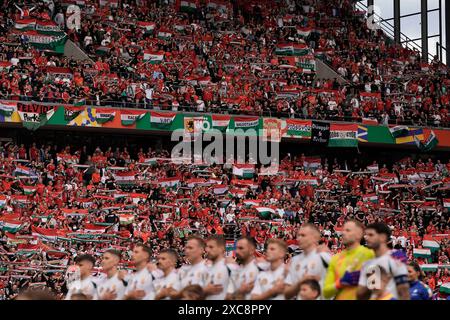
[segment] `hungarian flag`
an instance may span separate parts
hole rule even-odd
[[[303,164],[304,167],[310,169],[314,169],[318,168],[321,164],[321,159],[320,157],[312,156],[310,157],[305,157]]]
[[[121,115],[121,121],[122,125],[127,126],[133,125],[136,121],[142,119],[146,113],[145,111],[126,110],[122,110],[120,111]]]
[[[259,127],[259,122],[260,118],[258,117],[244,117],[237,116],[233,117],[234,121],[235,129],[244,129],[244,130],[252,128],[257,129],[258,125]]]
[[[450,295],[450,282],[446,282],[441,285],[439,290],[440,292],[445,294]]]
[[[159,51],[145,50],[144,53],[144,61],[147,61],[153,64],[159,63],[163,61],[165,52],[163,51]]]
[[[180,182],[180,179],[178,178],[167,178],[163,179],[160,179],[158,182],[159,186],[162,187],[173,187],[177,186]]]
[[[395,126],[391,128],[389,128],[389,130],[391,134],[394,139],[397,138],[407,136],[409,132],[409,127],[401,125],[399,126]]]
[[[225,115],[211,115],[212,127],[221,131],[225,131],[228,127],[230,122],[231,116]]]
[[[447,199],[444,199],[443,203],[444,207],[448,209],[450,212],[450,198],[445,198]]]
[[[157,158],[146,158],[143,163],[145,164],[152,165],[152,166],[157,165],[158,161],[157,162]]]
[[[235,186],[246,187],[248,187],[252,189],[257,189],[259,186],[259,184],[250,179],[233,179],[232,181],[231,179],[231,184]]]
[[[179,10],[182,12],[192,13],[196,11],[198,7],[197,3],[199,3],[195,0],[183,0],[179,1]]]
[[[378,164],[373,164],[375,165],[371,165],[367,166],[367,170],[371,172],[375,173],[379,172],[379,168]]]
[[[88,215],[88,211],[87,209],[69,208],[61,208],[61,212],[63,213],[65,217],[84,217]]]
[[[114,178],[117,182],[134,182],[135,180],[135,173],[131,171],[120,171],[118,172],[113,174]]]
[[[303,184],[315,185],[316,187],[319,183],[318,182],[318,179],[313,177],[309,177],[305,176],[306,177],[301,177],[295,180]],[[288,180],[290,179],[285,179]]]
[[[22,187],[24,195],[31,195],[35,193],[37,189],[36,187],[32,186],[24,186]]]
[[[85,107],[79,106],[64,106],[64,119],[67,121],[71,121],[77,117],[79,115],[85,110]]]
[[[6,232],[15,233],[21,229],[22,227],[22,222],[18,220],[14,220],[2,218],[0,221],[0,225],[2,229],[3,232]]]
[[[86,225],[85,223],[83,230],[87,233],[104,233],[106,232],[106,228],[105,226],[101,226],[87,223]]]
[[[377,119],[367,118],[362,118],[362,123],[366,125],[378,125],[378,121]]]
[[[439,265],[437,264],[424,264],[420,265],[421,270],[425,272],[436,272],[438,269]]]
[[[232,197],[235,197],[240,198],[245,197],[245,196],[247,192],[245,190],[237,189],[231,189],[230,192],[229,192]]]
[[[11,198],[11,203],[22,207],[25,205],[30,203],[30,201],[26,195],[12,195]]]
[[[275,214],[276,212],[276,210],[274,208],[262,206],[255,206],[255,208],[261,216],[262,218],[267,219],[272,215],[270,214]]]
[[[67,35],[63,32],[54,35],[46,34],[39,32],[35,30],[24,31],[20,31],[16,32],[25,42],[27,42],[37,49],[40,50],[47,50],[52,51],[58,53],[64,53],[64,47],[67,40]]]
[[[35,24],[36,31],[46,34],[60,34],[62,30],[60,28],[55,22],[51,21],[36,21],[36,26]]]
[[[357,135],[358,125],[356,124],[334,124],[332,123],[330,127],[330,135],[328,145],[330,147],[357,147],[358,145]]]
[[[19,165],[16,165],[16,167],[14,171],[13,170],[13,175],[16,176],[31,176],[32,174],[32,170],[30,168]]]
[[[56,229],[50,229],[31,226],[32,230],[32,235],[39,238],[43,240],[50,241],[56,241],[58,236],[58,233]]]
[[[255,166],[252,164],[236,164],[234,165],[233,166],[233,175],[235,175],[241,178],[246,179],[251,178],[254,176],[255,172]]]
[[[121,191],[117,192],[113,194],[113,198],[116,199],[124,198],[128,197],[128,193],[126,192],[119,192]]]
[[[133,214],[120,214],[119,216],[119,220],[121,225],[128,225],[132,223],[133,223],[134,219],[135,218]]]
[[[286,119],[286,123],[287,135],[291,137],[298,137],[302,139],[310,139],[311,137],[311,126],[312,122],[308,120],[307,120]]]
[[[305,38],[309,37],[310,35],[314,29],[310,27],[301,27],[297,26],[296,31],[297,29],[297,33],[300,37]]]
[[[143,31],[147,34],[152,34],[156,26],[156,24],[152,22],[140,21],[138,21],[137,26],[142,29],[146,31]]]
[[[73,79],[73,73],[71,69],[69,68],[63,67],[59,67],[47,66],[45,69],[47,73],[48,77],[49,75],[51,79],[56,79],[57,77],[62,78]]]
[[[2,115],[4,117],[11,117],[13,113],[13,112],[17,111],[17,103],[13,102],[0,101],[0,115]]]
[[[245,205],[249,207],[254,206],[259,206],[261,202],[261,200],[245,200],[243,201],[244,205]]]
[[[205,183],[205,179],[199,178],[193,178],[186,181],[188,187],[192,188],[196,186],[197,185],[201,185]]]
[[[217,185],[213,186],[214,195],[215,194],[216,194],[220,195],[226,193],[228,190],[228,186],[226,185],[220,184],[222,185]]]
[[[52,117],[54,113],[56,108],[53,106],[36,105],[32,104],[26,104],[18,103],[17,108],[18,106],[18,112],[23,126],[29,130],[33,131],[46,124],[51,117]]]
[[[434,240],[423,240],[422,245],[425,248],[429,249],[433,252],[438,251],[440,250],[440,246],[438,242]]]
[[[114,119],[116,113],[117,112],[112,109],[110,109],[96,108],[96,112],[95,116],[96,120],[97,123],[101,124],[105,123]]]
[[[0,195],[0,208],[4,208],[6,205],[7,200],[6,196],[2,195]]]
[[[152,126],[159,128],[169,128],[172,124],[176,116],[176,113],[170,112],[161,112],[151,111],[150,114],[151,114],[150,121]]]
[[[279,44],[277,45],[275,50],[275,54],[279,55],[296,56],[303,56],[308,54],[309,52],[309,47],[305,44],[297,44],[293,43],[295,44]]]
[[[16,21],[14,27],[19,30],[25,31],[30,30],[34,30],[36,27],[36,19],[21,19]]]
[[[119,0],[99,0],[100,7],[101,6],[108,6],[114,8],[118,8],[119,6]]]
[[[417,258],[429,258],[431,257],[431,253],[430,249],[420,249],[416,248],[414,249],[413,250],[413,256]]]
[[[171,31],[167,29],[163,28],[161,28],[158,32],[157,37],[160,39],[165,40],[169,40],[172,36],[173,35]]]
[[[377,203],[378,201],[378,196],[375,194],[367,194],[363,195],[363,201],[366,202],[371,201],[369,202]]]
[[[137,204],[142,201],[146,202],[147,196],[146,194],[135,193],[131,193],[129,196],[132,200],[134,204]]]

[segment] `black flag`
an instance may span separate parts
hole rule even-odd
[[[330,135],[330,124],[326,122],[312,121],[311,134],[311,142],[315,144],[328,144],[329,139]]]

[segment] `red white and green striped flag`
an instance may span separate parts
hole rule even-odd
[[[225,115],[211,115],[212,126],[213,128],[221,131],[225,131],[228,127],[231,119],[231,116]]]
[[[314,169],[318,168],[321,164],[321,159],[320,157],[312,156],[310,157],[306,157],[303,163],[303,166],[308,169]]]
[[[255,206],[255,208],[261,216],[265,219],[269,218],[271,214],[275,214],[276,213],[276,209],[272,207],[260,206]]]
[[[139,28],[144,29],[145,31],[145,33],[150,34],[155,30],[156,26],[157,25],[153,22],[139,21],[137,24]]]
[[[160,128],[169,128],[172,124],[176,116],[176,113],[170,112],[161,112],[151,111],[151,115],[150,120],[152,126]]]
[[[159,186],[164,188],[171,187],[175,187],[179,185],[180,181],[180,179],[178,178],[166,178],[164,179],[160,179],[158,182]]]
[[[13,112],[17,111],[17,104],[16,102],[12,102],[0,101],[0,115],[4,116],[5,117],[11,117],[13,113]]]
[[[168,39],[172,38],[173,34],[171,31],[165,28],[160,28],[162,29],[159,29],[157,36],[159,39],[166,40],[170,40]]]
[[[15,26],[14,27],[19,30],[24,31],[30,30],[34,30],[36,26],[36,19],[20,19],[15,22]]]
[[[144,201],[145,202],[147,198],[147,196],[146,194],[136,193],[132,193],[128,195],[132,200],[134,204],[138,204],[140,201]]]
[[[35,193],[37,189],[37,187],[31,186],[24,186],[22,187],[24,195],[31,195]]]
[[[119,0],[99,0],[100,7],[101,6],[108,6],[114,8],[118,8],[119,6]]]
[[[1,227],[3,232],[6,232],[15,233],[18,231],[22,228],[22,222],[18,220],[14,220],[2,218],[0,220],[0,227]]]
[[[58,232],[57,229],[50,229],[31,226],[32,230],[32,235],[39,238],[43,240],[50,241],[56,241],[58,236]]]
[[[240,178],[246,179],[251,178],[254,176],[255,172],[255,165],[251,164],[234,164],[233,167],[233,175],[235,175]]]
[[[193,178],[186,181],[188,187],[191,188],[192,188],[198,185],[203,185],[205,183],[205,179],[201,178]]]
[[[226,193],[228,191],[228,187],[227,185],[219,184],[221,185],[217,185],[213,186],[214,195],[215,194],[220,195]]]
[[[12,195],[11,198],[11,203],[16,205],[23,206],[30,203],[30,201],[26,195]]]
[[[363,195],[363,201],[366,202],[371,201],[369,202],[377,203],[378,201],[378,196],[374,193],[372,194],[367,194]]]
[[[121,115],[121,121],[122,125],[127,126],[133,125],[136,121],[142,119],[146,113],[145,111],[129,110],[122,110],[120,111]]]
[[[163,51],[159,51],[145,50],[144,53],[144,61],[147,61],[152,64],[161,63],[163,60],[164,62],[164,56],[165,52]]]
[[[195,0],[182,0],[180,1],[179,2],[179,10],[182,12],[192,13],[196,11],[198,7],[198,2]]]
[[[257,129],[257,128],[259,125],[260,118],[258,117],[247,117],[235,116],[234,118],[233,116],[235,129],[244,129],[244,130],[252,128]]]
[[[439,290],[440,292],[445,294],[450,295],[450,282],[447,282],[441,285]]]
[[[87,209],[69,208],[61,208],[61,211],[65,217],[84,217],[88,215],[88,211]]]
[[[423,240],[422,245],[423,247],[431,250],[432,252],[439,251],[440,247],[439,243],[437,241],[433,240]]]
[[[279,55],[296,56],[303,56],[309,54],[310,51],[308,46],[305,44],[297,44],[290,43],[286,44],[278,44],[275,49],[275,54]]]
[[[106,231],[106,226],[103,226],[91,224],[85,224],[83,230],[87,233],[94,233],[98,234],[105,233]]]
[[[229,193],[232,197],[235,197],[240,198],[245,197],[245,196],[247,192],[244,190],[239,189],[235,188],[233,189],[231,189]]]
[[[413,250],[413,256],[417,258],[430,258],[431,256],[431,250],[429,249],[422,249],[416,248],[414,249]]]
[[[6,196],[2,195],[0,195],[0,208],[4,208],[6,206],[7,198]]]
[[[314,29],[310,27],[301,27],[297,26],[297,33],[300,37],[305,38],[309,37],[312,32]]]
[[[249,200],[245,200],[243,201],[244,205],[249,206],[247,207],[255,206],[259,206],[261,202],[261,200],[255,200],[251,199]]]
[[[30,168],[23,166],[19,165],[16,165],[16,167],[14,171],[13,170],[13,175],[16,176],[31,176],[32,172]]]
[[[116,182],[134,182],[135,180],[135,173],[131,171],[119,171],[113,174],[113,175]]]
[[[445,208],[448,208],[446,209],[450,211],[450,198],[446,198],[445,200],[444,198],[443,205]]]
[[[132,223],[133,223],[134,219],[135,218],[133,214],[120,214],[119,216],[119,220],[121,225],[128,225]]]
[[[358,125],[356,124],[331,124],[330,129],[330,136],[328,146],[331,147],[357,147],[358,145],[357,135]]]
[[[105,123],[114,119],[116,112],[115,110],[111,109],[96,108],[95,110],[95,114],[96,122],[100,124],[101,124]]]
[[[58,25],[55,22],[51,21],[36,21],[36,27],[35,25],[36,31],[46,34],[55,35],[60,35],[62,31]]]

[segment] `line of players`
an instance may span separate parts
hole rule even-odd
[[[312,224],[306,224],[298,229],[297,240],[302,253],[293,257],[286,263],[288,249],[286,243],[279,239],[269,239],[266,244],[265,259],[255,259],[256,244],[253,239],[248,237],[240,238],[236,244],[236,260],[225,257],[225,241],[222,236],[213,235],[204,241],[201,237],[193,236],[187,240],[184,251],[185,257],[189,263],[177,269],[177,253],[170,249],[159,252],[156,264],[151,263],[152,249],[143,244],[135,244],[132,257],[136,270],[132,272],[117,269],[122,255],[114,249],[104,252],[101,262],[103,274],[95,277],[90,276],[96,260],[90,255],[77,256],[75,263],[79,266],[81,280],[71,284],[66,299],[135,300],[185,299],[230,300],[274,300],[291,299],[304,300],[327,299],[345,300],[366,299],[386,300],[403,299],[431,299],[431,291],[417,279],[420,271],[416,264],[408,266],[405,252],[390,249],[389,244],[391,233],[387,225],[380,223],[371,224],[365,228],[359,221],[349,220],[344,224],[342,239],[345,249],[333,256],[319,244],[321,235],[316,226]],[[364,236],[366,246],[360,244]]]

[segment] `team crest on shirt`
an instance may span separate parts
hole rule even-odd
[[[262,278],[260,282],[262,286],[263,285],[265,285],[269,282],[268,281],[266,278]]]

